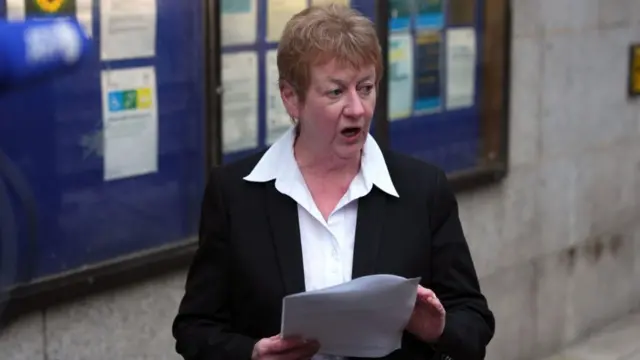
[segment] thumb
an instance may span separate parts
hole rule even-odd
[[[419,285],[417,293],[417,297],[418,301],[428,303],[430,298],[435,297],[435,293],[431,290],[420,286]]]

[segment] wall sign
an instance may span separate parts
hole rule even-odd
[[[636,97],[640,96],[640,43],[636,44],[632,44],[630,47],[629,55],[629,64],[628,87],[628,92],[630,97]]]

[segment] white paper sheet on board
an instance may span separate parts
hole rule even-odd
[[[388,82],[389,86],[388,107],[388,115],[391,120],[396,120],[406,118],[411,115],[413,102],[414,73],[413,58],[413,47],[412,38],[410,33],[394,33],[389,36],[389,67]]]
[[[152,66],[114,70],[104,70],[101,75],[103,107],[104,180],[109,181],[152,173],[158,171],[158,118],[157,91],[155,70]]]
[[[447,46],[447,63],[446,67],[447,71],[447,87],[446,106],[449,110],[453,109],[470,107],[474,105],[475,89],[476,43],[475,28],[456,28],[447,30],[446,40]]]
[[[157,5],[156,0],[101,0],[100,4],[101,54],[101,60],[118,60],[149,57],[155,56],[157,16]]]
[[[311,4],[312,6],[319,5],[323,5],[332,4],[330,3],[341,5],[350,6],[350,0],[311,0]]]
[[[280,40],[282,33],[287,22],[297,13],[307,8],[307,0],[267,0],[267,41],[272,42],[276,42]]]
[[[221,38],[222,46],[248,44],[252,44],[256,42],[257,36],[257,0],[222,0],[221,5]]]
[[[225,153],[254,148],[258,146],[258,60],[256,52],[250,51],[222,55],[222,81],[223,85],[222,104],[222,117],[223,149]]]
[[[279,75],[277,65],[277,50],[274,49],[267,52],[265,65],[266,79],[266,144],[271,145],[292,126],[291,119],[286,110],[282,101],[278,84],[278,79]]]
[[[93,21],[92,10],[93,0],[40,0],[36,1],[32,0],[7,0],[7,21],[22,21],[26,18],[37,18],[46,16],[49,17],[53,15],[57,17],[63,18],[72,16],[76,18],[88,36],[92,36],[93,30],[92,31]]]

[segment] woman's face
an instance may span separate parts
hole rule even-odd
[[[376,103],[376,74],[374,65],[358,69],[343,66],[333,61],[323,65],[312,68],[310,85],[304,102],[300,101],[292,90],[285,86],[282,90],[282,97],[289,114],[300,121],[300,136],[299,141],[304,141],[306,146],[321,155],[334,155],[340,158],[348,158],[359,155],[366,140]]]

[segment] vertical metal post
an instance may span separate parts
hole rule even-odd
[[[221,110],[222,98],[221,67],[221,53],[220,0],[204,0],[205,16],[204,26],[205,36],[205,50],[204,54],[206,83],[205,94],[205,141],[206,151],[205,156],[207,169],[222,162],[222,114]]]
[[[383,72],[381,80],[379,84],[377,100],[374,119],[375,129],[373,136],[381,147],[386,148],[390,148],[388,113],[388,67],[389,63],[388,58],[388,40],[389,36],[388,19],[389,15],[388,4],[388,0],[376,0],[375,10],[375,21],[381,48],[383,59]]]

